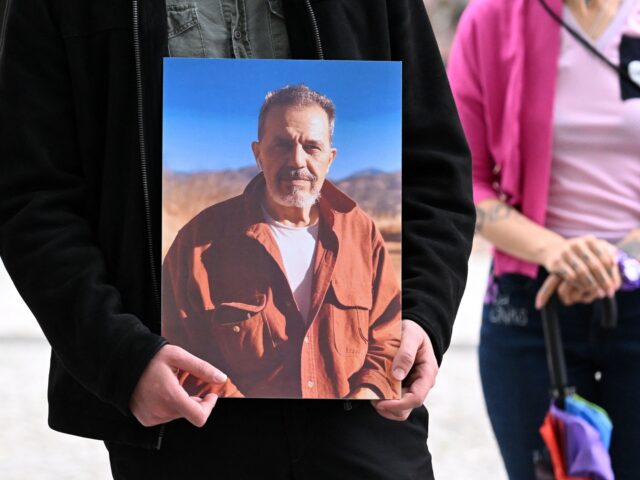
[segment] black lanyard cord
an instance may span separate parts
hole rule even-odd
[[[542,6],[553,19],[564,28],[580,43],[588,50],[615,71],[616,71],[619,76],[630,84],[634,88],[640,92],[640,85],[629,75],[628,71],[621,66],[615,64],[611,61],[597,49],[575,29],[569,25],[559,16],[555,13],[547,3],[546,0],[539,0]]]

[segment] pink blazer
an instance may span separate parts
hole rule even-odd
[[[560,41],[560,27],[543,8],[538,0],[472,0],[461,18],[448,62],[448,75],[464,129],[472,152],[474,199],[476,203],[488,198],[502,199],[538,224],[544,225],[546,212],[551,161],[553,108]],[[494,273],[498,275],[509,272],[520,273],[532,277],[537,274],[538,266],[518,259],[496,249],[494,256]],[[546,0],[551,8],[561,15],[563,0]]]

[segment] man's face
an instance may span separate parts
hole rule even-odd
[[[316,104],[302,107],[277,106],[269,110],[264,122],[262,139],[252,144],[253,153],[265,177],[268,195],[278,204],[287,207],[307,208],[313,205],[317,200],[328,170],[338,151],[331,146],[329,119],[325,111]]]

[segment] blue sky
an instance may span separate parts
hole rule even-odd
[[[335,179],[343,178],[357,171],[374,168],[386,171],[398,171],[401,163],[401,64],[397,62],[310,61],[288,60],[240,60],[172,58],[165,60],[163,145],[164,167],[175,171],[220,170],[255,165],[250,145],[257,136],[257,116],[266,92],[289,84],[302,83],[326,95],[334,101],[337,110],[334,144],[338,149],[338,156],[331,169],[331,177]]]

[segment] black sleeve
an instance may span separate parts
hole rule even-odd
[[[121,297],[109,281],[102,253],[95,243],[95,235],[90,226],[91,213],[87,211],[88,184],[84,179],[76,142],[71,84],[66,64],[65,48],[52,15],[51,7],[46,0],[15,0],[10,3],[4,48],[0,52],[0,254],[18,290],[36,317],[52,347],[67,371],[87,389],[103,401],[111,403],[126,415],[131,393],[149,360],[165,342],[161,337],[150,332],[138,318],[123,311]]]
[[[403,286],[403,318],[414,320],[425,328],[431,339],[439,362],[450,343],[454,319],[465,287],[468,259],[471,249],[475,220],[475,211],[472,200],[471,159],[454,103],[438,48],[422,0],[387,0],[392,59],[403,61],[403,252],[402,266]]]

